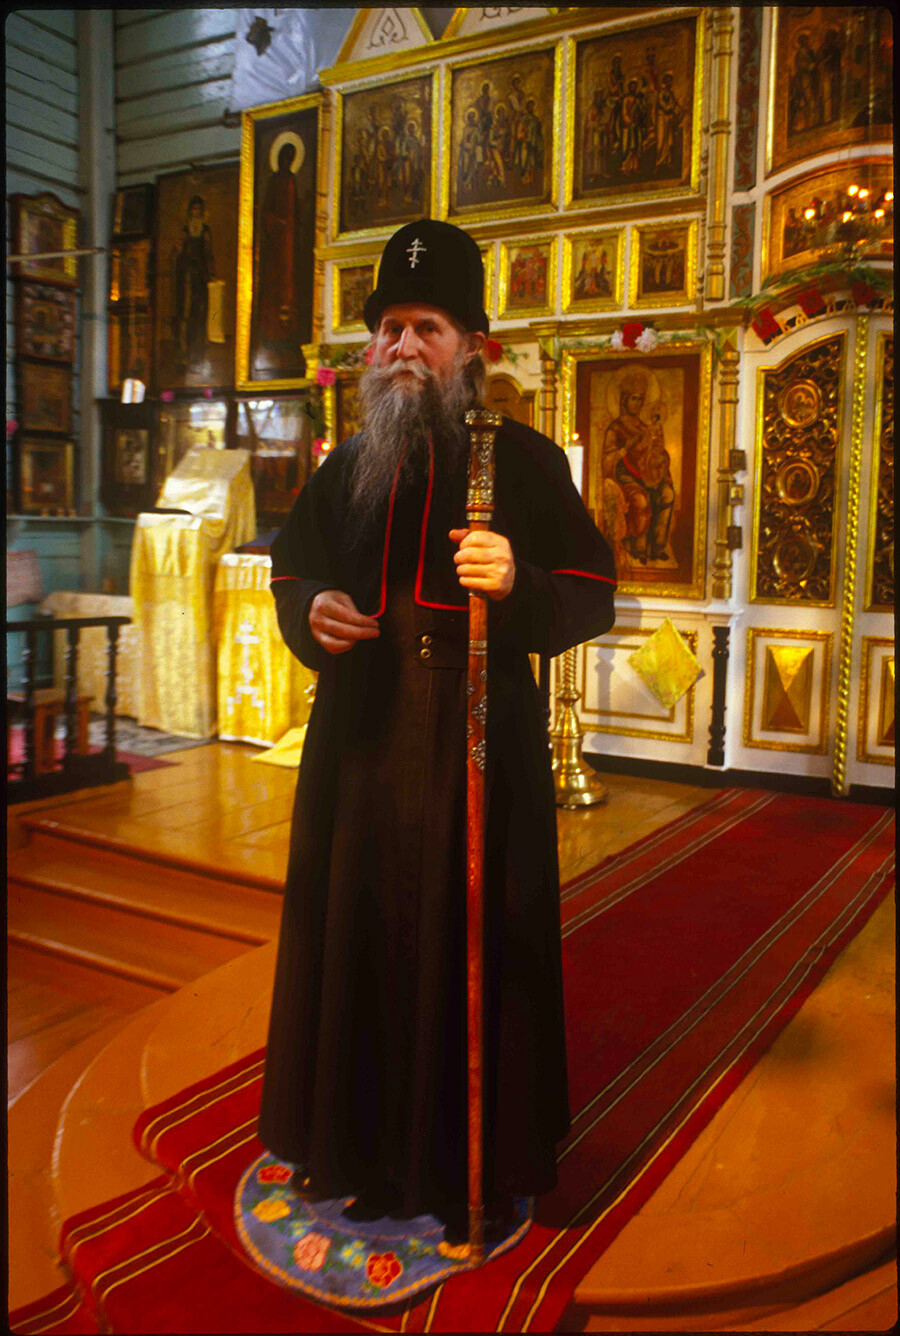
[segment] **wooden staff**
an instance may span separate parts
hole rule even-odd
[[[483,908],[484,874],[486,721],[488,704],[487,687],[487,597],[470,591],[467,693],[467,1060],[468,1082],[468,1202],[469,1256],[477,1265],[484,1261],[483,1153],[484,1065],[483,1024],[484,993]],[[493,512],[494,474],[494,439],[502,415],[479,407],[465,414],[470,437],[467,521],[470,530],[488,530]]]

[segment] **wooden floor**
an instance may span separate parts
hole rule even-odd
[[[139,1109],[182,1087],[210,1062],[213,1070],[264,1043],[295,772],[259,763],[255,747],[215,743],[172,755],[170,766],[136,775],[131,782],[10,811],[10,923],[27,924],[28,859],[52,884],[35,892],[45,914],[54,904],[65,928],[77,928],[81,912],[107,916],[119,938],[125,967],[66,957],[65,932],[46,949],[22,940],[9,945],[10,1206],[16,1246],[10,1277],[11,1304],[29,1302],[60,1284],[55,1242],[62,1218],[131,1188],[157,1172],[130,1147],[130,1132]],[[773,1046],[578,1286],[570,1330],[881,1330],[891,1326],[898,1310],[894,1263],[878,1265],[893,1214],[894,1116],[888,1094],[893,1082],[894,919],[887,900],[848,947]],[[562,879],[568,880],[713,796],[696,786],[607,775],[608,805],[557,815]],[[795,1267],[797,1294],[775,1314],[759,1299],[759,1285]],[[698,1306],[659,1308],[651,1324],[619,1306],[624,1294],[635,1307],[670,1294],[699,1296]],[[730,1312],[705,1297],[710,1277],[721,1273],[740,1286],[741,1302]],[[231,913],[224,935],[186,953],[182,938]],[[812,1034],[827,1037],[807,1062],[795,1062]],[[882,1251],[856,1264],[856,1241],[877,1243]],[[205,890],[219,895],[219,910],[203,915]],[[138,964],[155,952],[156,985]],[[128,860],[129,847],[141,851],[142,874]],[[102,901],[92,908],[78,880]],[[177,985],[193,967],[196,984]],[[127,951],[136,936],[144,954]],[[224,950],[228,964],[214,968]]]
[[[136,774],[130,782],[52,802],[53,819],[74,829],[153,854],[270,882],[273,890],[281,885],[286,867],[291,808],[296,772],[256,761],[260,749],[241,744],[217,743],[171,754],[168,767]],[[13,942],[8,946],[8,1098],[10,1102],[49,1065],[86,1036],[140,1009],[165,991],[142,981],[124,978]],[[575,812],[558,811],[561,876],[566,881],[711,796],[708,788],[610,775],[606,780],[611,796],[607,805]],[[22,818],[38,809],[45,818],[51,807],[46,801],[9,809],[9,849],[23,846]],[[277,914],[265,916],[272,935],[277,928]]]

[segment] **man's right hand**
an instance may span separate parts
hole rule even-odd
[[[319,644],[328,652],[335,655],[345,653],[359,641],[378,638],[380,631],[378,620],[360,613],[349,595],[340,590],[330,589],[321,592],[314,597],[310,606],[308,619],[311,632]]]

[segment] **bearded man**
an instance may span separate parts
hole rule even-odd
[[[449,1242],[466,1235],[465,827],[467,614],[469,590],[489,599],[485,873],[485,1109],[484,1184],[487,1219],[503,1237],[515,1197],[541,1194],[556,1184],[556,1145],[569,1128],[563,1012],[555,809],[546,726],[527,654],[556,654],[610,628],[615,578],[610,553],[571,482],[564,455],[550,440],[505,418],[495,440],[495,511],[491,531],[469,532],[465,526],[468,442],[463,414],[477,401],[486,333],[481,255],[472,237],[450,224],[425,219],[402,228],[388,241],[364,317],[373,334],[371,363],[359,382],[363,429],[328,455],[303,490],[272,548],[273,582],[280,628],[290,649],[320,676],[297,785],[259,1133],[273,1154],[298,1166],[293,1185],[308,1196],[356,1198],[344,1212],[356,1220],[433,1213],[446,1222]]]

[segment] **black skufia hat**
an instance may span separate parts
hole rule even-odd
[[[401,227],[386,243],[379,268],[377,286],[364,305],[364,318],[370,331],[374,331],[385,309],[391,306],[405,304],[425,304],[439,308],[453,317],[468,331],[489,332],[489,322],[483,307],[484,270],[481,255],[477,244],[467,232],[450,223],[424,218]]]

